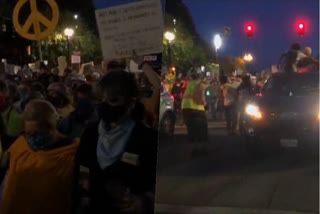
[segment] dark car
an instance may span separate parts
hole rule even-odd
[[[302,148],[309,148],[318,149],[319,139],[319,72],[311,72],[309,73],[281,73],[273,74],[266,82],[262,89],[260,94],[257,95],[246,105],[243,119],[241,125],[242,134],[245,136],[246,142],[250,149],[255,152],[261,150],[263,146],[276,146],[272,148],[283,148],[287,147]]]

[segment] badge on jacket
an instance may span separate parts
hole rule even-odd
[[[122,156],[121,161],[125,163],[127,163],[131,165],[138,166],[139,164],[139,155],[131,153],[125,152]]]

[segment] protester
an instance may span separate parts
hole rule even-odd
[[[50,84],[47,90],[48,90],[47,98],[49,102],[51,102],[58,112],[61,117],[64,118],[65,118],[70,115],[70,113],[74,111],[74,107],[72,106],[70,101],[68,97],[68,94],[66,86],[62,83],[53,83],[51,84]]]
[[[223,93],[224,101],[225,116],[227,123],[227,128],[228,132],[230,135],[234,135],[235,133],[236,128],[237,124],[237,96],[236,89],[232,87],[232,86],[227,76],[223,76],[222,78],[221,76],[221,89]]]
[[[10,148],[6,176],[2,182],[0,214],[20,213],[29,214],[65,214],[69,214],[74,212],[75,208],[76,179],[75,168],[76,154],[79,143],[78,139],[70,139],[60,134],[56,129],[58,119],[58,115],[54,107],[49,103],[43,100],[33,100],[25,108],[24,115],[25,133],[18,138]]]
[[[68,116],[64,119],[63,119],[59,125],[59,131],[65,135],[67,136],[76,137],[80,137],[85,129],[86,125],[92,121],[97,120],[97,117],[93,100],[92,101],[93,96],[92,93],[93,93],[91,85],[85,84],[78,86],[76,90],[75,91],[74,97],[75,105],[75,110]]]
[[[136,214],[141,213],[149,214],[154,212],[155,179],[156,171],[157,133],[144,125],[142,121],[143,117],[141,109],[137,111],[138,94],[138,88],[133,74],[120,70],[115,70],[108,72],[99,82],[97,86],[97,90],[102,102],[99,108],[100,121],[92,124],[88,126],[82,135],[79,153],[81,166],[87,168],[90,174],[90,191],[91,201],[88,213]]]
[[[0,102],[1,122],[2,126],[1,131],[1,138],[3,145],[3,149],[7,149],[22,132],[23,131],[23,127],[22,114],[21,114],[19,109],[18,108],[17,103],[21,103],[19,101],[19,96],[17,87],[13,85],[0,81]]]
[[[188,137],[191,142],[204,142],[208,140],[208,125],[205,110],[206,101],[205,94],[205,90],[206,86],[202,84],[197,73],[193,72],[191,75],[191,80],[188,84],[182,100],[182,112],[185,124],[186,124],[188,133]]]
[[[237,104],[238,111],[237,109],[238,115],[239,127],[239,131],[241,131],[242,125],[241,127],[241,123],[243,116],[243,115],[245,112],[245,107],[248,102],[253,95],[254,94],[252,85],[251,84],[250,76],[246,75],[242,77],[242,81],[240,85],[237,90],[238,90],[238,106]]]

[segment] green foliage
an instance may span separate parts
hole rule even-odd
[[[74,14],[68,11],[64,11],[64,12],[60,14],[60,20],[57,28],[55,32],[46,40],[41,42],[41,46],[43,51],[43,58],[48,60],[52,63],[56,61],[57,57],[62,56],[68,56],[68,43],[69,41],[70,55],[74,51],[81,51],[81,62],[97,61],[101,62],[102,58],[102,54],[101,50],[100,41],[98,35],[91,30],[86,23],[86,21],[80,17],[76,20],[74,18]],[[74,29],[74,34],[72,38],[68,41],[68,38],[64,35],[64,31],[66,28],[70,28]],[[36,46],[36,44],[33,45]]]
[[[181,0],[174,1],[166,1],[165,31],[170,31],[175,33],[176,39],[172,42],[173,56],[172,62],[182,69],[186,71],[192,67],[197,67],[206,64],[214,59],[213,48],[202,39],[197,32],[191,15],[188,9]],[[169,44],[164,37],[163,61],[165,65],[168,65],[169,58],[168,53]],[[176,23],[175,25],[173,21],[175,19]]]

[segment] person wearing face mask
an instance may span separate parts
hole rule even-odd
[[[98,108],[100,120],[96,123],[89,125],[82,135],[79,152],[80,162],[81,166],[89,171],[90,194],[91,198],[90,208],[88,213],[95,214],[101,213],[126,214],[154,213],[154,203],[157,151],[157,140],[158,136],[157,132],[150,128],[146,127],[142,121],[144,112],[140,110],[141,104],[137,103],[139,91],[134,75],[125,71],[119,70],[117,71],[109,71],[97,84],[97,93],[102,101]]]
[[[63,83],[57,82],[58,83],[54,83],[50,84],[47,90],[48,90],[47,98],[49,102],[53,104],[59,114],[62,118],[65,118],[70,115],[70,113],[74,111],[74,108],[68,98],[67,94],[67,88]]]
[[[79,144],[79,139],[72,139],[62,136],[56,129],[58,119],[58,115],[54,107],[49,102],[42,100],[33,100],[25,106],[24,117],[25,133],[20,136],[8,150],[9,154],[5,160],[1,160],[1,163],[8,163],[6,166],[6,174],[1,186],[0,213],[3,214],[17,213],[34,214],[40,214],[44,213],[49,214],[68,214],[73,213],[75,209],[76,185],[75,179],[77,178],[76,169],[76,155]]]
[[[23,130],[23,122],[21,112],[16,108],[16,104],[19,100],[19,97],[17,88],[15,85],[1,81],[0,84],[0,104],[1,122],[2,126],[1,131],[1,138],[3,146],[5,150],[9,148],[9,147],[22,132]]]
[[[97,115],[95,110],[94,105],[92,98],[92,86],[88,84],[83,84],[78,86],[75,90],[74,95],[74,100],[75,104],[74,105],[75,109],[70,115],[63,119],[62,120],[59,124],[59,131],[65,135],[67,136],[80,137],[87,123],[96,119]]]

